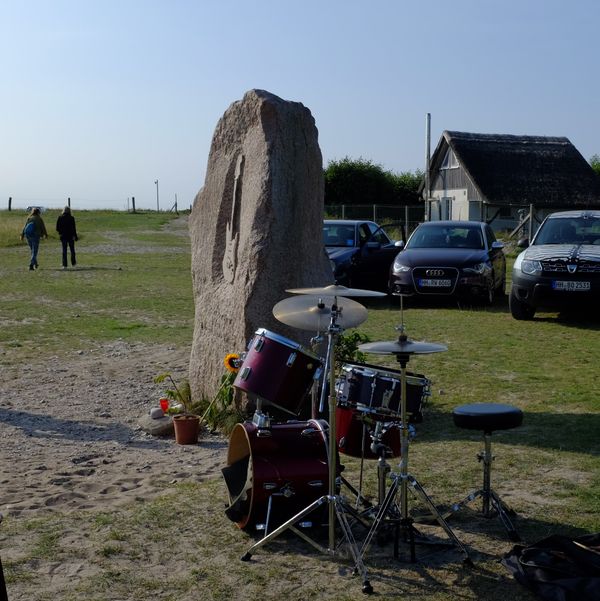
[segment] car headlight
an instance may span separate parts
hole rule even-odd
[[[411,269],[409,266],[405,265],[397,260],[395,260],[393,264],[393,273],[396,274],[405,273],[410,271]]]
[[[464,272],[471,273],[483,274],[491,269],[491,266],[486,262],[482,262],[475,265],[463,269]]]
[[[540,261],[534,260],[522,260],[520,264],[520,268],[523,273],[530,275],[540,275],[542,272],[542,265]]]

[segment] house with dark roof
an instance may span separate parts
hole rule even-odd
[[[444,131],[430,161],[429,178],[429,191],[423,190],[426,206],[426,218],[431,220],[450,219],[454,220],[465,219],[489,222],[496,229],[513,229],[524,215],[531,213],[538,223],[549,213],[560,210],[600,208],[600,179],[586,160],[566,137],[553,137],[483,134],[452,131]]]

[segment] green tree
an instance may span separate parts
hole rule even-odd
[[[600,175],[600,155],[596,154],[595,154],[590,158],[589,162],[592,168],[593,168],[597,175]]]
[[[423,174],[419,171],[396,174],[371,161],[362,158],[356,159],[347,158],[330,161],[324,171],[325,187],[325,205],[365,205],[372,204],[397,205],[416,204],[420,202],[418,188]]]

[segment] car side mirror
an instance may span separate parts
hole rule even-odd
[[[492,244],[492,249],[500,249],[504,248],[504,246],[503,242],[499,241],[494,241]]]
[[[527,238],[522,238],[518,240],[517,246],[520,248],[527,248],[529,245],[529,239]]]
[[[395,246],[402,249],[405,245],[405,243],[403,240],[399,240],[395,242],[394,245]]]

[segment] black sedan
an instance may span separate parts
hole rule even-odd
[[[402,251],[397,255],[390,271],[390,293],[398,295],[418,295],[424,297],[454,296],[471,299],[477,299],[489,304],[493,302],[495,296],[504,294],[506,275],[506,263],[502,242],[497,241],[489,224],[472,221],[433,221],[420,224],[411,235]]]
[[[390,267],[399,249],[379,225],[371,221],[353,220],[325,220],[323,227],[323,242],[331,262],[335,280],[338,284],[348,287],[387,291],[388,280]]]
[[[527,239],[519,240],[519,246],[527,249],[519,254],[513,266],[512,281],[509,303],[512,316],[519,320],[532,319],[538,307],[553,309],[595,307],[600,300],[600,211],[565,211],[550,214],[539,228],[530,245]]]

